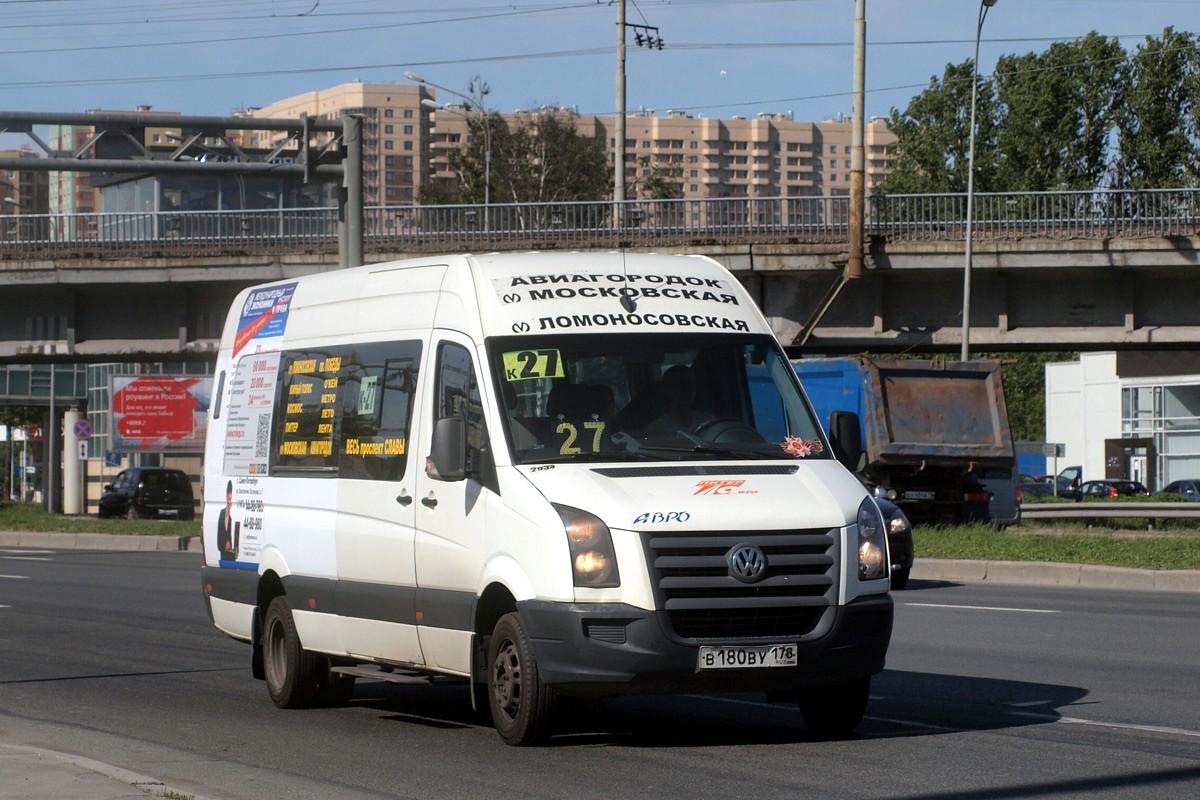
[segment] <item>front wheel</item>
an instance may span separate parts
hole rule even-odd
[[[823,687],[805,692],[801,697],[798,704],[804,720],[811,730],[821,735],[843,735],[851,733],[860,723],[865,715],[870,689],[870,678],[866,677],[852,683],[829,687]]]
[[[519,614],[509,613],[502,617],[495,626],[488,649],[488,701],[493,722],[501,738],[510,745],[523,746],[540,743],[549,736],[555,697],[553,691],[542,682],[532,650],[529,638]]]
[[[903,569],[893,569],[891,577],[891,589],[896,590],[900,590],[904,588],[908,582],[910,575],[910,567]]]

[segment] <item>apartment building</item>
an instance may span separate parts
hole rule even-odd
[[[643,110],[627,116],[625,154],[626,185],[631,197],[640,195],[639,189],[655,174],[670,180],[683,198],[831,196],[849,194],[852,129],[849,119],[830,119],[820,122],[797,122],[787,113],[761,113],[752,118],[736,117],[727,119],[699,118],[682,111],[669,110],[664,117],[652,110]],[[896,140],[882,119],[875,118],[865,125],[867,191],[886,175],[890,168],[889,146]],[[611,159],[615,146],[611,117],[580,118],[581,130],[603,136]]]
[[[0,171],[0,215],[15,215],[46,214],[48,207],[48,173],[31,170],[8,169]],[[0,157],[16,159],[35,159],[39,155],[26,145],[17,150],[0,150]]]
[[[828,196],[849,194],[852,129],[850,118],[829,119],[819,122],[795,121],[790,113],[761,113],[752,118],[735,117],[728,119],[697,117],[685,111],[638,110],[626,116],[626,186],[630,197],[638,197],[649,179],[656,176],[673,184],[683,198]],[[436,100],[436,90],[423,85],[350,83],[282,100],[249,112],[256,116],[293,118],[303,114],[333,119],[348,113],[364,116],[364,202],[368,205],[407,205],[415,202],[422,185],[431,180],[453,180],[447,153],[468,143],[480,111],[459,103],[448,102],[438,111],[421,104],[422,100]],[[864,136],[867,193],[890,172],[892,146],[896,140],[882,117],[866,122]],[[615,149],[614,116],[576,115],[575,124],[581,135],[602,139],[611,164]],[[562,110],[551,108],[501,114],[509,125],[518,125],[532,115]]]
[[[313,118],[334,119],[349,114],[363,117],[363,188],[365,205],[410,205],[415,202],[421,186],[429,177],[430,138],[432,131],[431,110],[420,102],[432,98],[431,90],[421,85],[387,84],[369,84],[355,82],[306,93],[249,110],[250,116],[272,118],[299,118],[302,114]],[[262,133],[257,136],[256,146],[265,147],[274,143],[279,134]]]

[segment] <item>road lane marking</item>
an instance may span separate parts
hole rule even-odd
[[[12,575],[0,574],[0,579],[8,579],[19,580],[28,578],[28,576],[22,575]]]
[[[1144,732],[1160,733],[1200,738],[1200,731],[1163,726],[1108,722],[1025,712],[1012,712],[1013,716],[1025,717],[1066,724],[1075,724],[1087,726]]]
[[[0,556],[0,560],[36,561],[47,562],[53,559],[42,557],[9,556]]]
[[[0,548],[0,553],[16,555],[53,555],[56,551],[52,550],[20,548],[21,549]]]
[[[1008,715],[1052,723],[1075,724],[1119,730],[1158,733],[1200,738],[1200,731],[1163,726],[1105,722],[1068,717],[1052,713],[1040,713],[1017,711],[1010,711]],[[972,727],[958,727],[942,725],[914,720],[865,715],[863,720],[893,724],[905,727],[945,732],[969,733],[980,729]],[[771,708],[780,708],[785,706],[753,700],[707,695],[686,695],[692,698],[711,702]],[[870,694],[869,698],[876,701],[889,699],[884,695]],[[1026,703],[1008,703],[1009,706],[1029,705]]]
[[[902,605],[909,606],[937,608],[958,609],[991,611],[1008,612],[1049,614],[1061,613],[1057,610],[1000,607],[947,604],[906,602]]]

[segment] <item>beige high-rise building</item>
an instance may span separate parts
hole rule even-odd
[[[682,198],[835,196],[850,194],[852,127],[849,118],[800,123],[786,113],[761,113],[754,118],[735,117],[727,119],[698,117],[684,111],[670,110],[661,115],[649,109],[628,114],[626,122],[626,186],[630,198],[645,196],[644,187],[652,177],[676,186],[676,194]],[[469,141],[479,111],[451,101],[435,112],[420,103],[425,99],[436,99],[436,90],[420,85],[351,83],[286,99],[251,111],[257,117],[298,117],[301,113],[333,119],[350,112],[364,117],[364,204],[369,205],[407,205],[416,201],[421,186],[432,180],[453,180],[447,153]],[[864,139],[867,194],[891,171],[891,147],[897,139],[881,117],[866,122]],[[574,122],[579,133],[602,140],[611,164],[615,147],[613,116],[577,115]],[[501,114],[509,125],[518,125],[536,113],[555,113],[556,108]]]
[[[753,118],[736,117],[725,119],[695,117],[685,112],[669,110],[664,117],[651,110],[630,114],[626,120],[626,187],[630,197],[642,196],[640,189],[655,174],[674,184],[683,198],[832,196],[850,194],[852,126],[849,119],[830,119],[820,122],[798,122],[784,113],[761,113]],[[867,192],[890,172],[890,145],[896,141],[883,119],[876,118],[866,123],[864,137]],[[580,131],[604,137],[611,162],[615,145],[612,117],[579,117]]]
[[[363,117],[363,181],[364,205],[410,205],[414,203],[422,183],[428,179],[431,125],[430,110],[421,104],[422,99],[433,98],[429,90],[420,85],[349,83],[284,99],[266,106],[249,110],[250,116],[270,118],[298,118],[302,115],[324,119],[336,119],[349,113]],[[260,134],[254,145],[261,147],[272,145],[279,135]]]

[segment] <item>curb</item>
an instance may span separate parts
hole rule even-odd
[[[209,796],[174,788],[155,778],[91,759],[37,747],[0,743],[0,757],[16,775],[9,776],[19,785],[11,787],[23,792],[33,792],[26,796],[37,797],[41,791],[62,792],[68,796],[86,796],[102,800],[109,798],[120,800],[134,796],[158,797],[173,796],[192,798],[192,800],[212,800]],[[19,795],[6,795],[4,789],[0,789],[0,795],[15,797]]]
[[[30,547],[89,550],[156,551],[192,551],[199,552],[202,548],[199,536],[176,536],[124,535],[93,533],[65,533],[34,531],[0,531],[0,547]]]
[[[969,581],[1022,585],[1058,585],[1091,588],[1133,590],[1150,590],[1200,593],[1200,570],[1154,570],[1082,564],[1065,564],[1040,562],[985,561],[917,558],[914,563],[910,577],[920,580]]]

